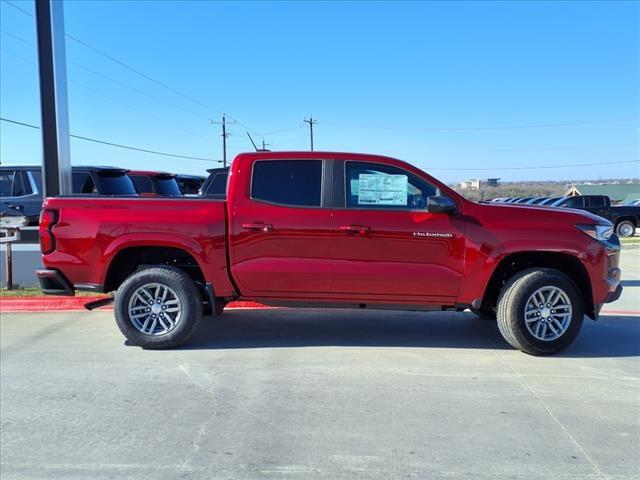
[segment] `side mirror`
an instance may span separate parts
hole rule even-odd
[[[437,213],[452,214],[457,211],[457,207],[455,202],[449,198],[444,196],[429,196],[427,203],[427,211],[431,213]]]

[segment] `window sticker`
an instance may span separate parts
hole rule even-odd
[[[351,195],[355,195],[355,196],[359,195],[359,180],[357,179],[351,179],[350,182],[350,187]]]
[[[407,206],[408,179],[407,175],[369,174],[360,173],[358,180],[358,205],[396,205]]]

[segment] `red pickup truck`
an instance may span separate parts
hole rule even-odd
[[[319,152],[258,152],[238,155],[230,168],[226,198],[214,197],[140,198],[64,197],[46,198],[40,224],[41,248],[46,269],[36,272],[44,293],[73,295],[76,290],[115,292],[115,318],[120,329],[131,343],[147,348],[171,348],[189,340],[205,313],[221,314],[228,301],[248,298],[268,305],[437,310],[468,308],[482,316],[495,319],[507,343],[529,354],[551,354],[566,348],[577,337],[585,314],[595,320],[603,304],[617,299],[621,294],[619,262],[620,245],[609,221],[583,211],[471,202],[417,168],[396,159],[373,155]]]

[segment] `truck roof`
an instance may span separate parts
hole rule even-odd
[[[131,175],[142,175],[163,178],[174,178],[176,175],[172,173],[159,171],[136,170],[130,170],[127,172]]]

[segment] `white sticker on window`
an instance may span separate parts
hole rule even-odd
[[[358,181],[358,204],[363,205],[398,205],[407,206],[408,179],[407,175],[367,174],[359,174]],[[356,193],[352,189],[352,194]]]
[[[359,180],[357,179],[351,179],[350,182],[350,187],[351,195],[356,195],[356,197],[359,193]]]

